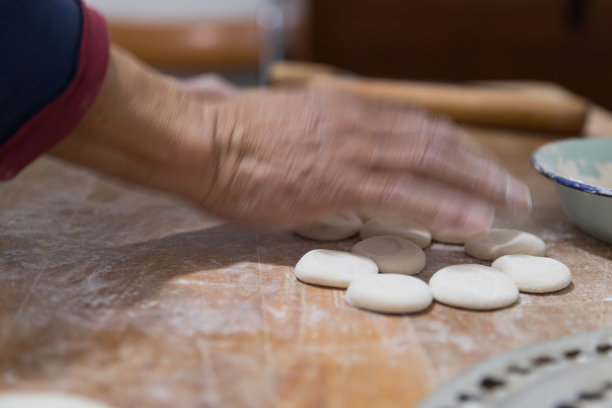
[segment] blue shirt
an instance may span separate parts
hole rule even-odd
[[[0,0],[0,145],[7,141],[19,128],[47,104],[54,99],[69,85],[75,74],[78,62],[82,20],[81,8],[76,0]]]

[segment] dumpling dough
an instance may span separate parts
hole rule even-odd
[[[6,392],[0,394],[0,408],[110,408],[108,405],[81,397],[58,393],[44,392]]]
[[[345,299],[348,304],[360,308],[377,312],[398,314],[416,312],[426,309],[432,302],[432,297],[427,284],[419,279],[414,277],[394,274],[378,274],[358,277],[351,282],[345,295]]]
[[[521,292],[542,293],[558,291],[569,285],[571,281],[571,273],[568,267],[555,259],[528,255],[507,255],[498,258],[493,262],[492,267],[506,273],[516,284]]]
[[[403,238],[396,236],[378,236],[361,241],[353,246],[352,251],[371,259],[378,265],[378,269],[383,273],[388,273],[412,275],[420,272],[424,267],[426,263],[426,258],[422,249],[415,244]]]
[[[419,224],[411,221],[399,219],[389,219],[373,218],[365,223],[361,228],[360,232],[360,236],[362,239],[366,239],[377,236],[388,235],[393,235],[401,237],[410,241],[422,248],[427,247],[431,242],[431,234],[426,228]]]
[[[503,255],[520,254],[539,256],[544,256],[546,252],[546,244],[539,238],[529,233],[516,230],[504,229],[492,229],[486,232],[476,235],[472,237],[465,242],[465,252],[476,258],[484,260],[493,260]]]
[[[347,239],[357,234],[362,226],[362,221],[356,214],[350,213],[335,216],[318,221],[305,227],[296,229],[295,232],[300,236],[311,239],[325,241],[333,241]]]
[[[331,287],[346,288],[351,282],[356,277],[369,274],[378,274],[378,268],[375,262],[361,255],[338,251],[322,249],[316,249],[308,252],[296,264],[294,272],[296,277],[301,281],[308,283]]]
[[[466,264],[462,265],[453,265],[441,269],[432,276],[429,282],[431,293],[436,301],[452,306],[470,309],[481,310],[497,309],[511,305],[517,301],[519,293],[517,286],[509,276],[494,268],[476,264]]]

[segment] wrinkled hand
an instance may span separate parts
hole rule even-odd
[[[182,196],[196,202],[205,210],[221,217],[247,224],[289,227],[348,210],[368,208],[415,220],[447,235],[457,231],[464,236],[486,229],[491,221],[496,207],[519,211],[530,207],[529,192],[523,184],[510,176],[483,148],[459,136],[456,126],[444,118],[431,116],[422,111],[367,101],[341,93],[322,90],[265,90],[242,92],[222,92],[220,97],[210,97],[210,84],[182,84],[147,67],[119,48],[113,47],[104,83],[91,109],[75,130],[50,152],[56,156],[124,180]]]
[[[218,105],[208,107],[207,117],[216,118],[212,138],[212,169],[208,185],[194,197],[204,209],[219,216],[249,224],[291,226],[343,211],[362,208],[378,209],[421,222],[434,230],[478,232],[488,227],[498,206],[518,212],[530,207],[529,193],[525,185],[512,177],[482,148],[459,137],[453,123],[442,117],[431,116],[420,110],[403,108],[367,101],[341,93],[320,90],[249,91]]]

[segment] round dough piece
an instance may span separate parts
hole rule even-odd
[[[411,276],[392,274],[378,274],[358,277],[351,282],[345,295],[345,299],[348,304],[359,308],[377,312],[399,314],[422,311],[429,307],[432,302],[432,297],[427,284],[419,279]]]
[[[546,244],[539,238],[532,234],[516,230],[506,229],[490,229],[489,231],[473,236],[465,242],[465,252],[476,258],[484,260],[493,260],[503,255],[520,254],[538,256],[544,256],[546,252]]]
[[[362,225],[361,219],[355,214],[350,213],[335,216],[321,220],[304,227],[296,229],[295,232],[300,236],[311,239],[325,241],[335,241],[350,238],[358,233]]]
[[[554,259],[550,258],[527,255],[506,255],[498,258],[493,262],[492,267],[506,273],[516,284],[521,292],[540,293],[555,292],[568,286],[571,281],[571,273],[568,267],[564,264]]]
[[[40,392],[8,392],[0,393],[0,408],[110,408],[108,405],[82,397],[59,393],[51,392]]]
[[[425,267],[426,259],[424,252],[419,246],[401,237],[388,235],[373,237],[359,242],[353,246],[352,251],[371,259],[378,265],[378,269],[383,273],[387,273],[411,275],[419,273]]]
[[[423,226],[415,222],[399,219],[389,219],[373,218],[365,223],[361,228],[360,233],[361,239],[366,239],[377,236],[390,235],[398,236],[408,240],[423,248],[427,247],[431,242],[431,233]]]
[[[345,288],[350,284],[353,279],[361,275],[374,274],[378,274],[378,268],[375,262],[361,255],[346,252],[322,249],[316,249],[308,252],[297,263],[294,271],[295,275],[300,281],[313,284],[332,287]]]
[[[511,305],[517,301],[519,293],[517,286],[509,276],[494,268],[476,264],[451,265],[441,269],[432,276],[429,282],[431,293],[436,301],[449,305],[468,309],[481,310],[497,309]]]

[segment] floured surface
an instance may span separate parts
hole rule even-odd
[[[180,202],[146,192],[127,189],[111,182],[48,160],[40,161],[11,183],[0,184],[0,389],[52,390],[75,393],[103,401],[118,408],[140,406],[152,407],[263,406],[410,406],[440,383],[479,361],[521,345],[612,325],[611,247],[584,236],[564,215],[550,182],[529,168],[528,155],[548,139],[487,133],[478,139],[503,154],[502,159],[533,188],[534,210],[529,219],[499,222],[495,226],[529,231],[547,241],[548,255],[571,267],[573,285],[549,296],[521,294],[519,304],[496,312],[470,312],[436,304],[425,314],[394,317],[364,312],[344,304],[342,290],[320,288],[296,282],[292,268],[304,253],[318,247],[348,251],[357,240],[320,244],[283,231],[259,231],[219,224]],[[460,247],[435,243],[425,250],[429,263],[417,277],[427,281],[434,271],[451,264],[475,262]]]
[[[108,405],[74,395],[58,393],[34,392],[25,392],[0,392],[0,408],[111,408]]]

